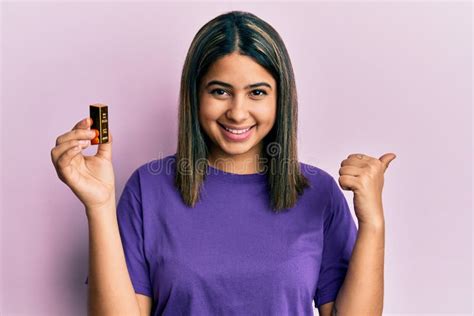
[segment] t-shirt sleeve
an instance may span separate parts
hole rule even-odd
[[[332,176],[330,182],[330,191],[331,198],[324,212],[324,237],[322,259],[317,287],[314,299],[316,309],[321,305],[335,300],[337,296],[338,292],[344,281],[357,235],[357,228],[354,220],[350,212],[349,206],[342,191]]]
[[[143,218],[143,210],[140,195],[140,182],[138,168],[132,174],[126,183],[117,205],[117,217],[120,235],[126,261],[127,267],[135,292],[152,297],[152,287],[150,279],[149,264],[145,256],[144,243]],[[85,283],[88,284],[88,276]]]

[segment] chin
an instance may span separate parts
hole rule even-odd
[[[244,154],[249,151],[253,148],[253,145],[247,144],[240,144],[236,143],[232,144],[224,143],[226,144],[218,144],[222,151],[229,155],[239,155]]]

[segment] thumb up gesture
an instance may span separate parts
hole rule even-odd
[[[384,174],[392,160],[396,158],[396,155],[392,153],[387,153],[378,158],[362,154],[351,154],[346,159],[341,162],[341,167],[339,170],[339,184],[343,190],[350,190],[354,192],[354,210],[359,222],[377,225],[381,224],[384,220],[382,200],[382,192],[384,181]]]

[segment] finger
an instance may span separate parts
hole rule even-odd
[[[71,146],[65,151],[60,155],[57,161],[57,165],[59,169],[64,169],[70,166],[72,160],[77,154],[81,153],[82,148],[80,144],[76,145]]]
[[[378,159],[383,163],[384,168],[384,172],[387,169],[391,161],[397,157],[395,154],[392,153],[388,153],[383,155]]]
[[[88,117],[87,117],[75,124],[73,128],[70,130],[79,129],[86,129],[90,127],[92,123],[92,118]]]
[[[81,139],[86,140],[91,140],[96,135],[94,131],[88,130],[89,129],[77,128],[79,129],[74,129],[63,134],[59,136],[56,140],[56,146],[57,146],[61,144],[70,140],[76,139],[79,140]]]
[[[57,165],[57,161],[59,157],[67,151],[75,146],[81,146],[82,149],[87,148],[90,144],[90,140],[80,140],[75,139],[64,142],[59,145],[55,147],[51,150],[51,157],[54,164]]]
[[[348,155],[347,159],[354,158],[358,159],[359,160],[364,160],[369,161],[375,158],[362,153],[356,153]]]
[[[357,190],[358,186],[358,182],[355,177],[348,175],[341,175],[338,180],[339,184],[343,190],[349,190],[353,191]]]
[[[362,169],[358,167],[349,165],[348,165],[341,167],[339,170],[339,175],[345,175],[356,176],[356,177],[361,175],[362,171]]]
[[[98,144],[98,150],[96,156],[104,158],[109,160],[110,162],[112,158],[112,135],[109,128],[108,136],[109,138],[107,143]]]
[[[351,157],[342,161],[340,165],[341,167],[349,165],[359,167],[363,167],[367,165],[368,165],[368,160],[364,159],[360,159],[356,157]]]

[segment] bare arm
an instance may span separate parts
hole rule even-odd
[[[117,221],[115,201],[100,209],[87,210],[89,229],[89,267],[88,290],[88,315],[91,316],[99,315],[103,316],[112,315],[116,316],[125,315],[140,315],[140,307],[127,268]]]
[[[339,291],[335,302],[330,305],[326,304],[322,305],[320,311],[322,316],[334,316],[357,315],[378,316],[382,315],[383,307],[384,275],[384,246],[385,226],[383,221],[378,224],[367,224],[359,222],[359,227],[358,234],[349,265],[347,274],[343,284]]]
[[[333,316],[337,315],[337,311],[334,306],[334,301],[332,301],[321,305],[318,309],[319,315],[322,316]]]
[[[342,189],[354,191],[354,208],[359,224],[357,238],[354,246],[345,280],[340,288],[333,306],[327,308],[324,316],[328,316],[329,309],[332,316],[360,315],[373,316],[382,316],[383,309],[384,281],[385,224],[382,200],[382,192],[384,181],[384,174],[392,160],[396,158],[395,153],[387,153],[378,158],[358,153],[349,155],[346,159],[341,162],[339,182]]]
[[[153,302],[151,297],[141,294],[136,294],[136,295],[140,309],[140,315],[145,316],[150,316],[151,314],[152,308],[152,304]]]

